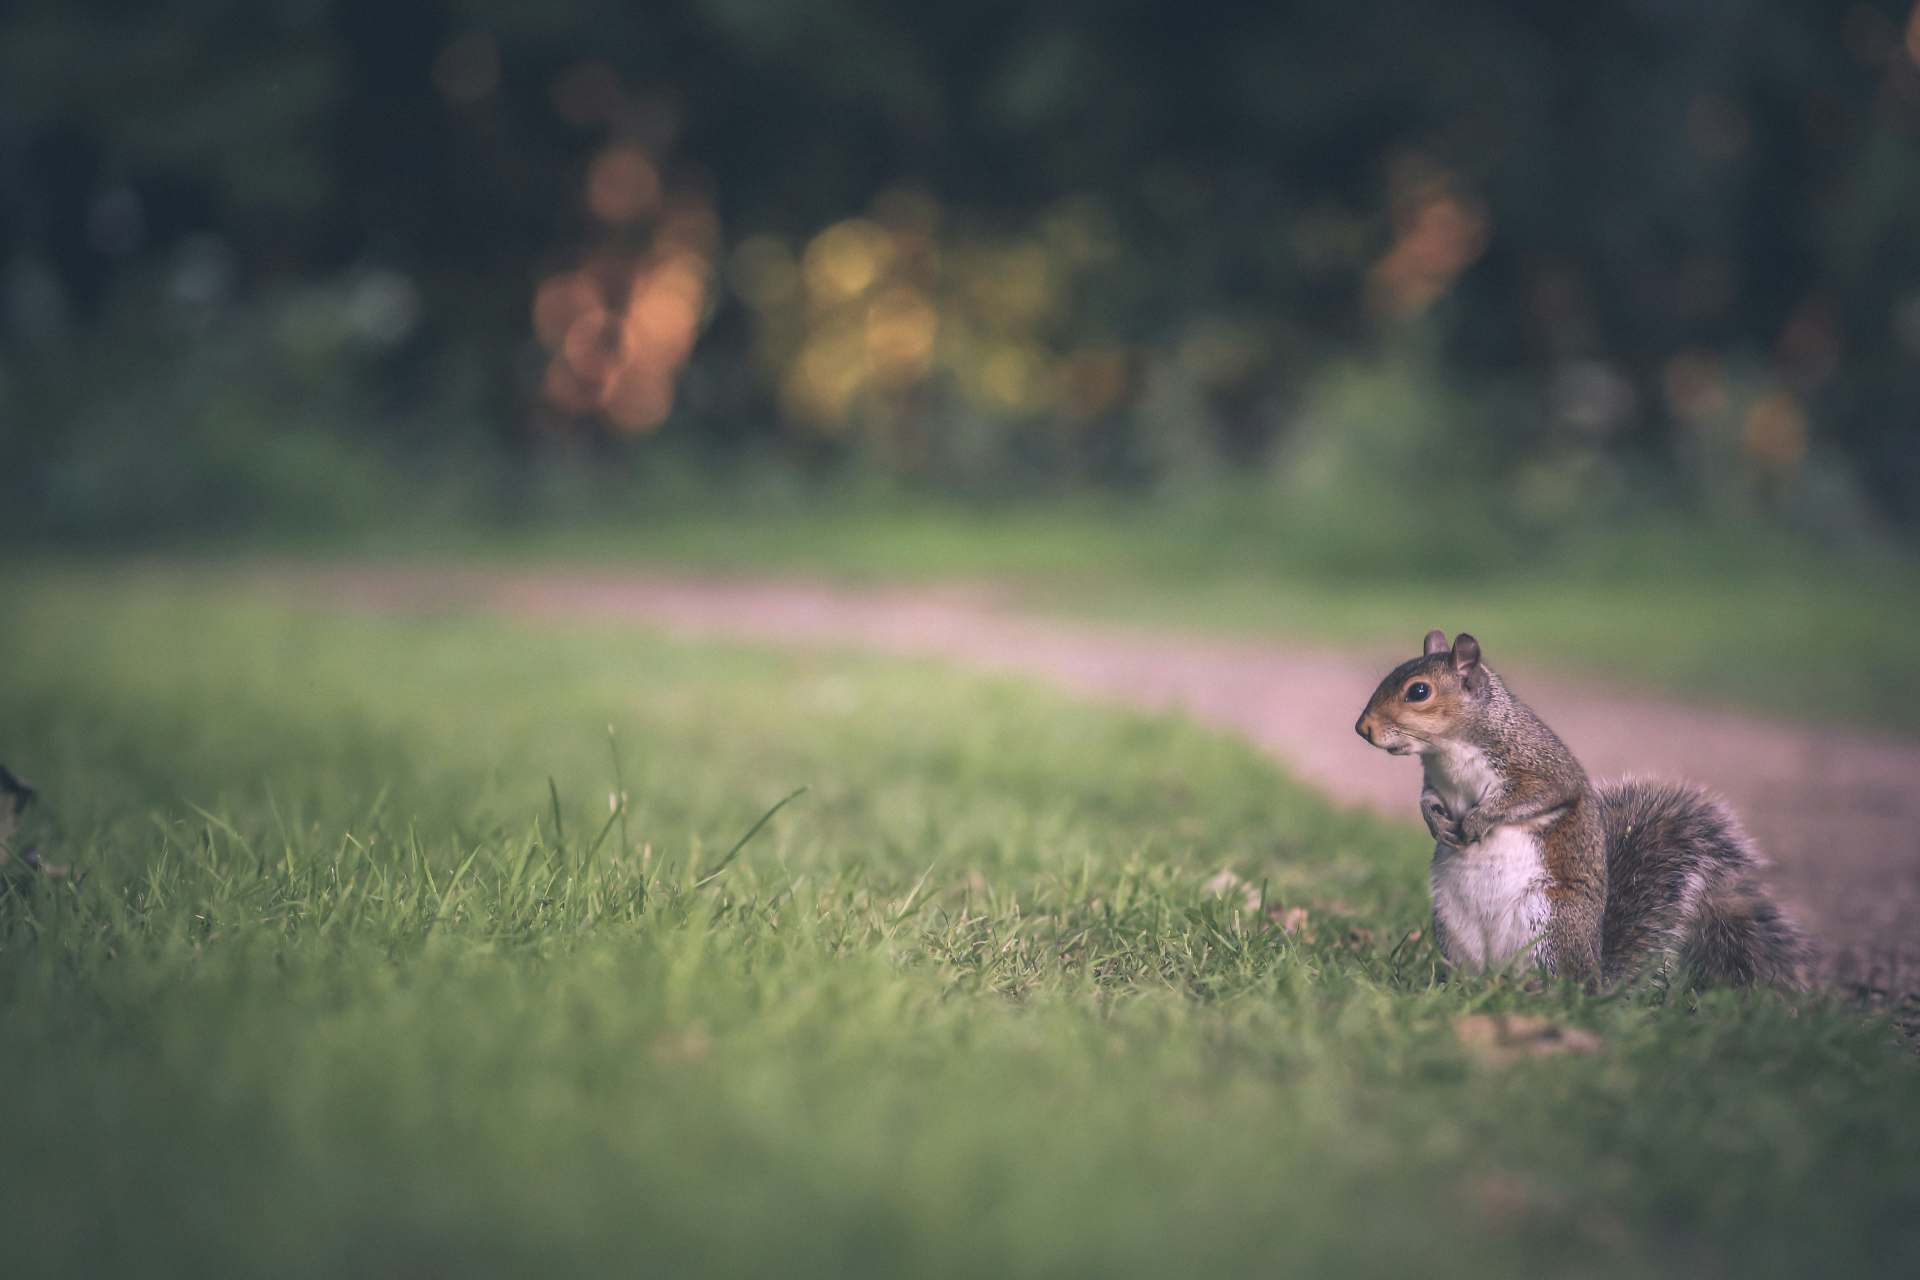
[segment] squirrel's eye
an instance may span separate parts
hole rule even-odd
[[[1432,690],[1429,684],[1425,682],[1415,682],[1408,686],[1405,692],[1405,699],[1410,702],[1422,702],[1427,700],[1431,695]]]

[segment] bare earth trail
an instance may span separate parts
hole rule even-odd
[[[376,608],[482,608],[525,620],[621,619],[686,636],[872,651],[943,659],[967,668],[1032,677],[1104,701],[1152,711],[1172,711],[1239,733],[1273,755],[1291,772],[1337,798],[1416,823],[1417,768],[1365,746],[1351,725],[1383,671],[1413,650],[1427,619],[1411,619],[1405,645],[1359,654],[1290,641],[1206,638],[1036,617],[1016,610],[1002,594],[979,588],[853,589],[806,581],[670,578],[615,573],[362,568],[275,574],[306,597]],[[1827,980],[1855,991],[1920,1009],[1920,741],[1780,722],[1586,686],[1499,663],[1498,636],[1482,637],[1509,683],[1565,738],[1596,778],[1632,773],[1685,777],[1706,784],[1734,803],[1774,862],[1773,883],[1822,944]]]

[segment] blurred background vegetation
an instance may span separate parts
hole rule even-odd
[[[1373,528],[1381,541],[1507,541],[1679,519],[1833,544],[1910,544],[1920,518],[1920,15],[1908,2],[1553,5],[1358,0],[1336,5],[1098,3],[898,5],[868,0],[397,4],[360,0],[14,0],[0,29],[0,532],[43,543],[650,517],[730,492],[747,505],[877,493],[958,501],[1199,495],[1314,529]]]

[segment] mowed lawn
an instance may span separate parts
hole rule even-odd
[[[1913,1274],[1920,1265],[1920,1060],[1889,1023],[1821,1000],[1655,992],[1593,998],[1501,980],[1441,982],[1426,940],[1421,832],[1333,809],[1239,743],[1180,723],[1090,708],[1035,688],[901,662],[693,647],[608,628],[539,629],[459,616],[351,617],[107,572],[9,578],[0,630],[0,759],[43,790],[15,841],[75,875],[13,874],[0,892],[0,1269],[9,1274],[1219,1275],[1224,1274]],[[1500,1057],[1461,1039],[1462,1017],[1510,1009],[1591,1034],[1570,1052]],[[784,795],[805,786],[736,853],[729,852]]]

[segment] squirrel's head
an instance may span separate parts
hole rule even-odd
[[[1482,664],[1479,645],[1473,636],[1461,632],[1450,645],[1444,632],[1436,629],[1426,635],[1421,656],[1399,665],[1381,681],[1356,724],[1356,732],[1373,745],[1396,755],[1427,753],[1435,743],[1453,737],[1488,696],[1492,673]]]

